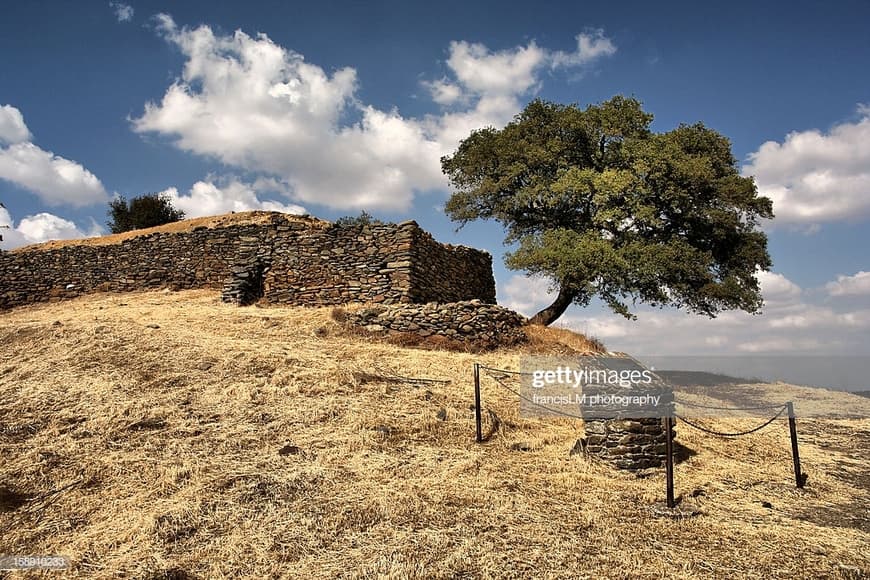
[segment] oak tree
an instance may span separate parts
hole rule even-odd
[[[711,317],[728,308],[756,313],[763,304],[756,272],[771,268],[765,233],[758,228],[760,220],[773,218],[771,199],[758,195],[753,178],[740,175],[729,139],[700,123],[684,125],[660,134],[649,129],[653,118],[636,99],[619,96],[585,108],[534,100],[503,129],[485,128],[472,132],[453,154],[440,159],[453,190],[445,209],[449,217],[463,224],[479,218],[499,221],[506,230],[505,243],[515,246],[506,256],[507,267],[548,278],[557,294],[554,302],[532,318],[532,322],[548,325],[558,318],[572,304],[586,306],[596,295],[616,313],[633,318],[629,304],[646,303],[657,307],[670,306]]]

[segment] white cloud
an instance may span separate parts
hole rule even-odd
[[[463,95],[462,88],[448,79],[445,78],[433,81],[424,81],[423,84],[430,91],[433,101],[441,105],[450,105],[463,100]]]
[[[118,22],[127,22],[131,21],[134,15],[134,10],[132,6],[119,2],[110,2],[109,5],[114,11]]]
[[[30,140],[32,136],[24,121],[23,116],[18,109],[9,105],[0,106],[0,145],[7,145],[14,144]]]
[[[35,193],[45,203],[49,205],[67,204],[74,206],[83,206],[103,202],[109,198],[100,180],[80,164],[46,151],[30,142],[12,144],[4,149],[0,149],[0,177]]]
[[[499,293],[502,297],[499,303],[528,317],[534,315],[542,308],[554,300],[553,294],[550,290],[550,283],[546,278],[538,276],[529,277],[514,274],[502,287]]]
[[[636,321],[627,320],[597,305],[584,309],[572,307],[555,323],[603,340],[609,349],[640,355],[713,355],[749,353],[780,354],[867,354],[866,337],[870,329],[870,303],[838,308],[812,303],[811,298],[815,293],[806,291],[780,273],[759,272],[759,280],[765,300],[762,314],[753,315],[740,311],[727,311],[712,319],[672,309],[638,308]],[[552,302],[546,280],[513,276],[501,288],[500,303],[526,314],[533,313]],[[842,284],[843,288],[863,287],[865,276],[858,274]],[[852,279],[861,279],[860,283],[853,286]],[[830,290],[836,282],[826,286]]]
[[[360,102],[356,95],[357,75],[353,68],[341,68],[330,73],[304,60],[303,56],[272,42],[264,33],[252,37],[239,30],[231,35],[215,34],[210,27],[179,28],[169,15],[159,15],[157,19],[159,32],[187,58],[181,78],[169,87],[159,103],[148,102],[141,116],[132,120],[134,131],[168,136],[178,148],[200,155],[215,158],[229,165],[276,178],[288,184],[294,201],[343,209],[407,209],[418,192],[444,187],[447,183],[440,170],[440,157],[453,151],[461,140],[477,127],[505,125],[521,108],[519,96],[536,88],[541,69],[552,60],[552,53],[533,44],[493,53],[482,45],[463,42],[452,43],[447,63],[450,75],[440,80],[425,83],[437,104],[461,106],[444,114],[410,118]]]
[[[559,66],[583,66],[588,65],[601,58],[615,54],[617,50],[616,46],[610,39],[606,37],[602,29],[595,29],[576,35],[577,49],[574,53],[567,53],[560,51],[553,53],[551,60],[554,67]]]
[[[0,108],[0,143],[5,142],[9,144],[6,148],[0,146],[0,177],[34,193],[45,203],[51,205],[67,204],[74,206],[83,206],[107,201],[108,196],[100,180],[80,164],[44,150],[32,143],[30,133],[19,110],[14,107],[7,105]]]
[[[782,143],[767,141],[755,152],[749,155],[749,163],[743,166],[743,175],[754,175],[760,192],[774,201],[775,223],[810,225],[840,220],[870,218],[870,108],[859,106],[860,119],[856,122],[837,125],[826,133],[816,130],[789,133]]]
[[[870,295],[870,272],[864,271],[860,271],[852,276],[839,275],[835,281],[830,282],[825,286],[830,296],[853,296]]]
[[[500,95],[512,95],[524,93],[538,84],[537,70],[548,61],[548,51],[537,46],[533,41],[526,46],[492,53],[484,44],[455,41],[450,44],[447,64],[459,83],[467,90],[477,94]]]
[[[284,204],[276,201],[260,200],[257,194],[257,186],[273,190],[281,184],[265,182],[252,185],[245,184],[232,178],[221,187],[217,185],[212,181],[198,181],[191,188],[187,194],[179,194],[178,189],[173,187],[161,192],[169,197],[174,207],[185,212],[186,217],[190,218],[254,210],[276,211],[298,215],[306,214],[305,208],[294,204]]]
[[[28,216],[20,220],[16,227],[9,212],[4,208],[0,207],[0,226],[10,226],[0,229],[0,236],[4,237],[0,244],[0,248],[7,250],[26,245],[54,240],[81,238],[102,235],[104,230],[93,220],[89,229],[85,230],[81,229],[73,222],[49,213],[40,213]]]

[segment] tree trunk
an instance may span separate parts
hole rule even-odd
[[[539,325],[548,326],[560,317],[567,309],[571,305],[576,294],[560,286],[558,295],[553,303],[536,314],[530,319],[530,323]]]

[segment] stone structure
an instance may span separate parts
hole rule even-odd
[[[666,458],[666,431],[661,418],[613,419],[584,420],[585,437],[585,451],[610,462],[620,469],[637,470],[663,466]]]
[[[405,304],[367,308],[347,315],[347,323],[379,334],[410,333],[423,337],[439,336],[477,347],[486,348],[515,345],[523,342],[528,338],[521,328],[528,322],[525,318],[511,310],[477,300],[441,304],[432,302],[423,305],[415,304]]]
[[[640,395],[658,397],[658,404],[654,406],[623,406],[616,404],[609,407],[584,408],[584,428],[586,436],[582,442],[585,452],[602,458],[622,469],[637,470],[663,466],[666,459],[666,430],[663,417],[674,415],[674,399],[672,386],[653,373],[651,382],[631,384],[629,388],[618,385],[586,385],[583,393],[591,397],[598,395],[616,395],[622,397]],[[606,367],[642,371],[648,370],[636,360],[626,355],[619,355],[608,359]]]
[[[147,233],[111,244],[72,244],[56,248],[37,246],[0,254],[0,310],[28,303],[60,300],[95,291],[126,291],[166,287],[174,289],[211,288],[222,290],[224,300],[244,305],[262,298],[265,302],[304,305],[321,305],[367,302],[390,304],[408,302],[449,302],[474,299],[495,303],[495,285],[490,254],[470,248],[440,244],[414,222],[340,226],[312,218],[304,218],[269,212],[260,223],[214,227],[195,227],[189,231]]]

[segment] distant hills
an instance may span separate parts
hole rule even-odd
[[[688,386],[704,386],[706,387],[713,386],[743,384],[755,384],[764,383],[768,382],[757,378],[740,378],[727,375],[702,371],[662,370],[656,370],[655,373],[663,379],[675,386],[687,387]]]

